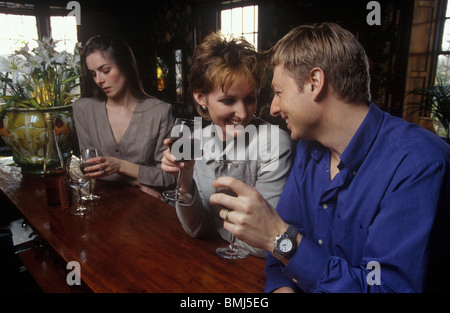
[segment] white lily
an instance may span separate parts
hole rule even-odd
[[[32,104],[34,107],[57,106],[69,104],[79,95],[78,82],[80,75],[79,63],[80,63],[79,49],[75,48],[75,55],[65,52],[59,52],[55,50],[55,42],[50,38],[45,38],[38,42],[38,46],[30,51],[27,44],[14,54],[7,57],[0,57],[0,72],[2,79],[0,82],[0,96],[6,98],[14,96],[15,101],[22,104],[27,103]]]

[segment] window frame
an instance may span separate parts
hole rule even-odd
[[[20,2],[0,1],[0,13],[16,15],[21,15],[36,16],[36,24],[38,36],[38,39],[41,40],[45,37],[50,37],[51,35],[50,17],[55,16],[67,16],[70,12],[70,10],[64,7],[55,6],[51,6],[48,4],[43,4],[36,1],[29,1],[33,3]],[[79,31],[77,31],[77,39],[79,42]]]
[[[434,49],[432,64],[432,69],[430,75],[430,85],[434,85],[437,83],[439,60],[440,55],[446,55],[450,57],[450,44],[448,50],[442,50],[442,44],[444,36],[445,26],[447,20],[450,21],[450,15],[446,17],[447,10],[447,6],[450,5],[449,0],[439,0],[437,8],[436,25]],[[447,79],[450,81],[450,74]]]
[[[256,45],[255,49],[259,49],[260,45],[260,38],[259,34],[260,22],[259,18],[260,16],[260,6],[258,2],[259,1],[251,0],[229,0],[227,1],[223,1],[217,13],[217,20],[218,18],[217,26],[217,30],[220,30],[221,28],[222,23],[221,16],[222,11],[230,9],[239,8],[243,8],[247,6],[258,6],[258,15],[255,19],[256,25],[257,23],[258,29],[252,32],[253,36],[257,36],[255,41]],[[242,32],[242,36],[247,33]]]

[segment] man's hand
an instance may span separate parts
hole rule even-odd
[[[281,218],[275,210],[259,193],[256,189],[243,183],[236,179],[231,177],[221,177],[213,182],[212,188],[227,187],[237,194],[237,198],[223,193],[218,193],[211,195],[210,200],[211,204],[218,205],[228,208],[233,211],[225,209],[221,210],[219,214],[224,221],[224,227],[239,239],[256,248],[260,248],[272,252],[274,247],[274,240],[278,234],[285,232],[288,226]]]

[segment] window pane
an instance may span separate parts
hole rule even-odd
[[[241,35],[242,33],[242,8],[240,7],[241,8],[236,8],[232,9],[232,34]]]
[[[77,36],[77,25],[75,16],[51,16],[50,20],[52,35],[53,40],[58,41],[56,45],[56,51],[66,51],[72,53],[74,50],[75,45],[78,41]]]
[[[223,10],[221,13],[221,30],[223,34],[231,34],[231,9],[227,10]]]
[[[444,34],[443,32],[442,43],[442,48],[441,46],[442,51],[449,51],[450,49],[450,19],[448,19],[445,21]]]
[[[175,62],[177,63],[181,63],[182,61],[182,59],[181,50],[175,50]]]
[[[36,40],[38,39],[36,17],[34,16],[4,14],[0,14],[0,55],[5,56],[12,54],[17,50],[24,46],[27,42],[30,50],[37,46]]]
[[[183,78],[182,57],[182,50],[175,50],[175,70],[176,90],[176,101],[181,102],[183,101]]]
[[[259,8],[256,4],[256,6],[254,6],[254,10],[255,22],[255,31],[257,34],[259,26],[258,21]]]
[[[221,30],[224,35],[230,35],[237,38],[243,36],[257,49],[258,17],[258,6],[247,6],[245,7],[238,7],[221,11]]]
[[[449,84],[450,82],[450,55],[439,55],[437,68],[436,77],[442,79],[444,83]]]
[[[251,33],[255,31],[255,19],[254,6],[248,6],[243,8],[243,33]]]
[[[255,42],[254,37],[254,33],[249,33],[251,34],[244,34],[242,35],[248,42],[253,44]]]

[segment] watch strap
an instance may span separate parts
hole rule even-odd
[[[292,225],[289,225],[289,226],[286,232],[285,233],[286,236],[294,241],[296,241],[297,236],[298,232],[296,228]]]
[[[289,225],[289,226],[285,233],[281,234],[278,235],[275,240],[273,253],[272,253],[276,258],[280,260],[284,258],[288,258],[292,256],[295,252],[297,248],[297,243],[296,245],[298,232],[297,230],[293,225]],[[282,240],[284,238],[288,238],[292,241],[293,245],[293,247],[291,251],[287,253],[281,252],[278,248],[278,242]]]

